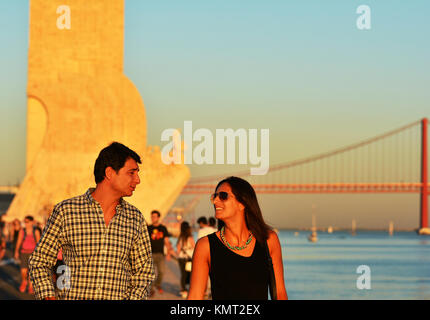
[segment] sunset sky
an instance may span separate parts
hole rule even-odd
[[[161,134],[166,128],[183,128],[185,121],[192,121],[195,129],[206,128],[215,133],[215,129],[270,129],[270,165],[279,164],[325,152],[364,140],[430,115],[430,62],[429,21],[430,3],[426,1],[299,1],[175,1],[171,0],[157,1],[126,0],[125,15],[124,72],[137,87],[144,101],[148,127],[148,144],[162,147]],[[29,1],[0,1],[0,86],[1,90],[0,101],[0,185],[14,184],[22,180],[25,172],[26,96]],[[413,228],[418,226],[418,195],[273,195],[260,197],[261,205],[269,223],[281,227],[310,225],[313,203],[318,225],[350,226],[352,217],[356,219],[358,227],[387,227],[389,220],[393,220],[396,227]],[[250,168],[245,165],[195,165],[189,165],[193,177],[234,172]],[[371,30],[358,30],[356,23],[360,15],[355,12],[362,3],[371,8]],[[195,215],[208,215],[212,213],[208,201],[201,201]]]

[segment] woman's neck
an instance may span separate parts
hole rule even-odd
[[[239,224],[229,224],[225,223],[225,229],[224,234],[229,243],[239,246],[241,244],[242,244],[248,240],[250,232],[245,223]]]

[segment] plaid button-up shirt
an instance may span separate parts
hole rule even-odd
[[[41,238],[29,261],[29,267],[30,277],[33,284],[36,298],[41,299],[51,296],[56,296],[52,275],[52,269],[56,262],[58,250],[62,247],[66,272],[57,279],[57,298],[62,299],[146,299],[152,282],[155,278],[150,241],[144,217],[139,210],[122,199],[116,209],[116,213],[108,225],[105,224],[103,212],[100,205],[91,195],[94,189],[89,189],[85,194],[64,201],[56,205],[51,215]]]

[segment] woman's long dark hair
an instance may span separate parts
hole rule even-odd
[[[259,243],[263,244],[269,238],[269,232],[273,228],[266,224],[263,218],[254,189],[246,180],[237,177],[231,176],[219,182],[215,189],[216,191],[222,183],[227,183],[231,188],[232,192],[238,201],[245,207],[244,211],[246,224],[248,228],[252,233]],[[218,219],[218,228],[219,230],[225,225],[224,222]]]
[[[188,222],[184,221],[183,221],[180,226],[180,234],[177,241],[178,244],[181,240],[182,242],[182,246],[185,244],[188,239],[188,238],[192,236],[191,229],[191,228]]]

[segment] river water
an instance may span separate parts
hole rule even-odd
[[[390,237],[387,232],[360,231],[354,237],[347,232],[335,232],[331,234],[318,232],[318,242],[312,243],[307,240],[308,232],[301,232],[297,235],[292,231],[282,230],[278,233],[282,247],[286,288],[290,299],[369,299],[373,300],[390,299],[430,299],[430,236],[420,236],[413,232],[396,232]],[[357,268],[363,265],[368,267],[365,273]],[[370,289],[359,289],[365,282]]]

